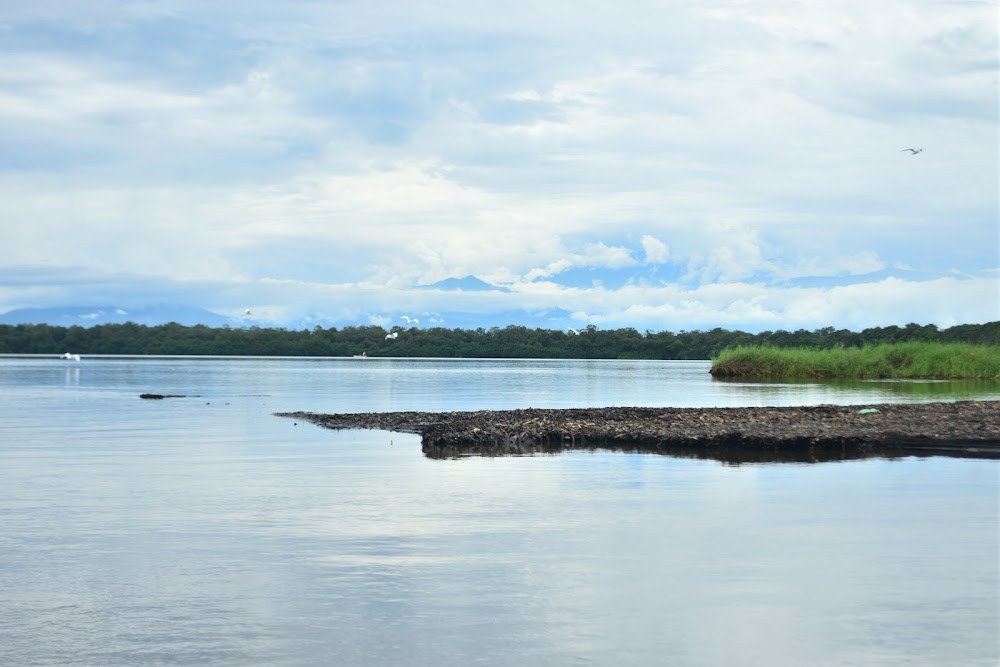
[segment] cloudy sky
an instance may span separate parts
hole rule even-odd
[[[995,0],[728,0],[362,1],[208,2],[204,0],[0,0],[0,310],[85,304],[137,308],[159,303],[183,304],[237,317],[249,308],[260,325],[397,323],[402,312],[440,326],[456,326],[456,315],[524,312],[552,325],[679,331],[720,326],[747,330],[974,323],[1000,319],[998,201],[998,9]],[[503,289],[459,291],[426,286],[470,275]]]

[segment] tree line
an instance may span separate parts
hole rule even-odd
[[[714,358],[725,348],[740,345],[767,345],[782,348],[795,347],[818,348],[853,347],[910,341],[953,342],[1000,345],[1000,321],[983,324],[967,324],[940,329],[934,325],[914,324],[870,328],[857,332],[829,327],[810,331],[765,331],[757,334],[723,329],[641,333],[633,328],[601,330],[592,324],[578,333],[513,325],[487,329],[409,328],[395,327],[390,330],[374,325],[298,330],[252,327],[245,328],[186,326],[175,323],[152,326],[131,323],[65,327],[42,324],[0,325],[0,354],[44,354],[191,355],[288,356],[351,356],[363,354],[372,357],[642,359],[682,360]]]

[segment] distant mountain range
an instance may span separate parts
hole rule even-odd
[[[325,328],[368,325],[373,321],[387,320],[383,328],[390,329],[397,327],[408,328],[415,326],[422,329],[437,328],[474,330],[479,328],[488,329],[496,327],[501,328],[512,325],[530,328],[553,329],[581,328],[587,324],[571,318],[571,312],[564,309],[553,308],[532,311],[518,309],[484,312],[472,312],[452,311],[415,313],[411,311],[405,312],[407,316],[418,316],[419,324],[407,324],[401,316],[405,313],[385,312],[372,313],[370,319],[366,317],[353,320],[334,320],[315,313],[280,326],[292,330],[312,329],[319,325]],[[261,323],[258,326],[274,326]]]
[[[318,325],[326,328],[365,325],[367,321],[337,321],[317,315],[280,325],[233,319],[201,308],[160,305],[146,308],[86,307],[43,308],[16,309],[0,315],[0,324],[46,324],[54,326],[76,326],[89,327],[106,324],[122,324],[128,322],[149,326],[155,326],[173,322],[187,326],[203,325],[215,328],[226,326],[236,327],[245,326],[277,327],[294,330],[311,329]],[[562,309],[550,309],[541,311],[509,310],[484,313],[444,312],[421,316],[419,327],[441,327],[451,329],[487,329],[512,325],[549,329],[581,328],[581,323],[570,319],[571,312]],[[386,327],[409,326],[402,321],[400,314],[378,312],[379,316],[390,316],[394,322]]]
[[[582,328],[588,324],[571,317],[572,312],[561,308],[552,308],[532,310],[514,309],[483,312],[462,311],[408,312],[378,311],[356,315],[353,319],[333,318],[322,312],[309,313],[287,322],[273,322],[249,317],[230,317],[195,306],[162,304],[140,307],[121,307],[112,305],[35,308],[16,309],[0,314],[0,324],[46,324],[58,326],[90,326],[131,322],[142,325],[153,326],[174,322],[187,326],[202,325],[215,328],[227,326],[235,327],[258,326],[295,330],[369,325],[373,322],[387,322],[386,327],[403,326],[402,315],[415,316],[420,319],[419,328],[440,327],[451,329],[487,329],[512,325],[546,329]],[[860,275],[802,276],[771,284],[786,287],[828,289],[834,287],[881,281],[892,278],[904,280],[929,280],[935,276],[904,269],[892,268]],[[638,281],[656,283],[663,277],[655,274],[641,275],[628,270],[592,271],[569,270],[549,279],[565,286],[599,284],[608,289],[614,289]],[[449,278],[417,288],[450,292],[511,292],[509,287],[489,283],[473,275],[460,278]]]
[[[0,314],[0,324],[46,324],[54,326],[76,326],[89,327],[106,324],[122,324],[128,322],[149,326],[155,326],[174,322],[187,326],[203,325],[215,328],[253,326],[285,328],[291,330],[312,329],[318,325],[327,328],[365,325],[370,323],[367,317],[360,320],[335,320],[317,313],[298,320],[280,324],[275,324],[249,319],[231,318],[202,308],[168,304],[159,304],[154,306],[138,308],[125,308],[113,306],[77,306],[16,309]],[[439,327],[451,329],[487,329],[512,325],[549,329],[579,328],[584,325],[570,318],[570,311],[556,308],[531,311],[517,309],[489,312],[466,312],[454,311],[419,314],[420,328]],[[389,329],[395,326],[409,327],[402,319],[403,312],[372,312],[373,319],[390,317]],[[459,280],[448,282],[437,289],[478,289],[475,282]],[[464,287],[448,287],[460,284]]]
[[[57,326],[80,326],[87,327],[103,324],[117,324],[129,322],[151,326],[173,322],[188,326],[200,324],[211,327],[240,324],[233,319],[201,308],[179,305],[159,304],[153,306],[127,309],[113,306],[77,306],[15,309],[0,315],[0,324],[47,324]]]

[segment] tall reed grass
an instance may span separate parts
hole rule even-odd
[[[941,343],[907,342],[895,344],[825,349],[805,348],[779,348],[764,346],[741,346],[724,349],[713,361],[711,374],[721,377],[786,378],[902,378],[963,379],[1000,379],[1000,346],[962,343]]]

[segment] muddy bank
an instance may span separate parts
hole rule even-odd
[[[278,414],[335,429],[372,429],[421,434],[424,454],[435,459],[469,455],[500,456],[599,448],[646,452],[738,462],[838,460],[879,456],[936,455],[1000,459],[1000,401],[965,401],[944,403],[752,408],[635,408],[535,409],[439,413],[413,412],[326,414],[300,412]]]

